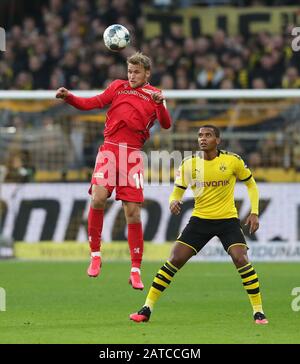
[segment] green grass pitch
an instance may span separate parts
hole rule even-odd
[[[137,324],[129,320],[128,315],[141,307],[153,278],[162,263],[144,263],[143,268],[143,277],[146,287],[144,291],[134,291],[128,283],[129,263],[104,262],[101,276],[96,279],[88,278],[86,274],[87,262],[36,262],[0,261],[0,286],[6,290],[6,311],[0,312],[0,343],[101,343],[105,344],[122,343],[166,344],[177,343],[300,343],[300,311],[294,312],[291,307],[291,303],[294,298],[291,294],[292,288],[300,286],[299,263],[258,263],[254,264],[260,278],[265,310],[270,322],[267,326],[254,325],[249,301],[236,271],[231,263],[189,263],[176,275],[170,287],[164,292],[153,313],[150,322]]]

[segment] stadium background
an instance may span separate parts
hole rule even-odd
[[[17,289],[9,275],[26,274],[28,266],[48,272],[50,277],[56,269],[65,275],[57,261],[84,260],[68,267],[83,276],[88,256],[86,227],[88,203],[87,191],[97,149],[101,143],[106,110],[81,112],[54,99],[54,91],[61,86],[74,90],[76,94],[94,95],[115,78],[126,78],[126,57],[138,49],[151,56],[153,63],[151,83],[165,91],[173,121],[172,131],[161,131],[157,126],[144,149],[149,157],[152,150],[196,151],[198,127],[206,123],[213,123],[221,128],[223,139],[222,148],[240,154],[246,161],[259,185],[261,196],[261,229],[252,237],[244,230],[250,247],[250,257],[255,261],[300,261],[300,113],[299,104],[300,70],[299,53],[292,50],[292,30],[299,22],[299,7],[292,1],[208,1],[176,0],[128,1],[86,0],[4,1],[0,2],[0,26],[6,30],[6,52],[0,52],[0,216],[0,254],[1,286],[12,284],[11,290]],[[187,221],[192,208],[192,198],[188,193],[184,205],[184,213],[179,217],[171,217],[167,208],[168,196],[172,188],[172,177],[164,181],[164,165],[154,156],[151,161],[152,170],[146,168],[146,181],[156,181],[156,186],[146,185],[143,218],[145,234],[145,262],[145,277],[149,282],[155,270],[154,265],[167,257],[172,242]],[[120,203],[111,199],[108,204],[103,230],[104,256],[116,273],[125,269],[129,256],[126,240],[125,223]],[[132,37],[131,46],[119,53],[110,53],[103,45],[102,36],[104,29],[112,23],[119,23],[128,27]],[[291,263],[269,265],[273,276],[282,279],[281,268],[286,273],[280,287],[285,287],[285,309],[292,315],[289,305],[292,288],[297,286],[298,265]],[[217,241],[212,241],[195,260],[229,262]],[[246,188],[238,183],[236,200],[242,223],[250,210]],[[230,270],[226,264],[212,265],[201,264],[188,268],[195,273],[213,271],[218,276]],[[299,337],[286,334],[282,342],[299,342]],[[271,277],[267,282],[268,269],[261,265],[267,287],[272,287]],[[63,342],[85,342],[84,338],[71,339],[66,336]],[[3,342],[14,342],[15,331],[11,336],[3,336]],[[265,342],[276,342],[276,334],[267,338]],[[36,342],[57,342],[52,337],[38,341]],[[38,283],[32,270],[32,286]],[[224,341],[232,342],[229,332]],[[249,342],[258,342],[254,336]],[[177,166],[171,165],[172,172]]]

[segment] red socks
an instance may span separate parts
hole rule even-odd
[[[128,241],[131,257],[132,267],[139,268],[140,268],[142,260],[143,252],[143,244],[144,246],[143,237],[142,224],[140,223],[136,223],[132,224],[128,224]]]
[[[88,216],[88,235],[90,247],[91,252],[98,252],[100,251],[101,241],[101,236],[103,224],[104,209],[95,209],[91,207],[90,208]]]
[[[143,252],[143,238],[142,223],[135,223],[133,224],[128,224],[128,241],[130,252],[131,257],[132,267],[136,268],[140,268],[142,260]],[[90,248],[91,252],[99,252],[101,244],[101,236],[103,224],[104,210],[102,209],[95,209],[90,207],[88,218],[88,233]]]

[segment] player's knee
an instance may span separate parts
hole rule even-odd
[[[129,212],[127,211],[125,215],[126,216],[126,220],[128,224],[140,223],[141,222],[140,213],[138,212]]]
[[[94,194],[92,197],[91,202],[91,206],[96,209],[104,209],[105,207],[106,202],[106,198],[104,198],[101,196],[97,196],[97,194]]]
[[[232,254],[231,256],[234,264],[235,264],[236,267],[240,267],[244,266],[248,263],[248,259],[246,255],[243,254],[235,255]]]
[[[106,205],[107,198],[109,197],[109,193],[107,189],[101,186],[95,185],[95,183],[92,187],[91,196],[91,206],[96,209],[104,209]]]
[[[140,206],[136,204],[133,204],[123,203],[126,220],[128,224],[136,223],[140,223],[141,221]]]

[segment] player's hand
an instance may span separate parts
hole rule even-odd
[[[251,213],[248,217],[245,224],[247,226],[249,226],[249,230],[250,234],[252,234],[256,232],[258,230],[259,226],[259,222],[258,215]]]
[[[164,96],[163,96],[162,92],[156,92],[151,95],[151,96],[155,103],[160,104],[165,100]]]
[[[58,89],[56,93],[56,98],[65,99],[66,99],[69,93],[69,92],[66,88],[62,87]]]
[[[171,202],[169,207],[172,214],[177,215],[179,215],[181,211],[181,209],[182,201],[175,200]]]

